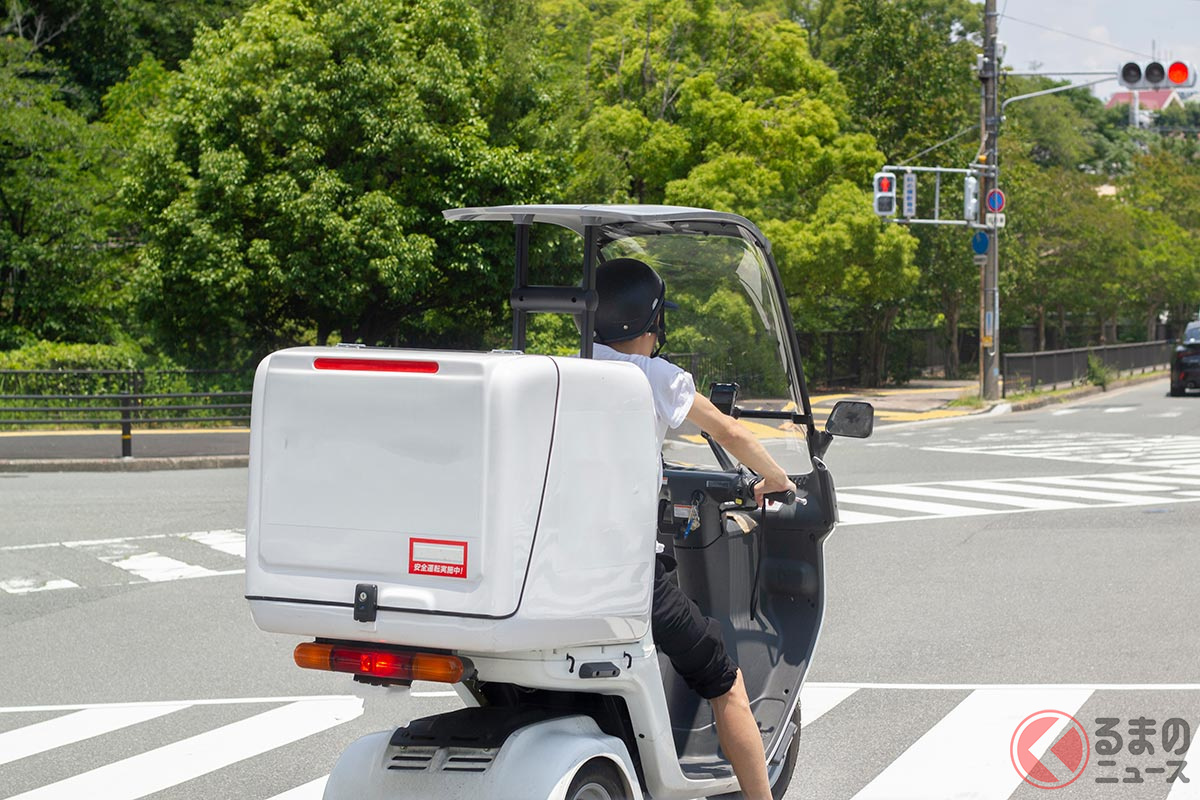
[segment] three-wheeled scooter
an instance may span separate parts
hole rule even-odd
[[[490,353],[359,347],[300,347],[272,353],[259,365],[253,390],[246,592],[255,622],[262,630],[316,638],[294,650],[298,666],[351,673],[360,682],[388,686],[438,680],[453,685],[466,707],[360,738],[342,753],[327,783],[325,800],[508,798],[523,800],[681,800],[737,793],[737,782],[718,745],[711,708],[684,685],[651,641],[649,612],[656,543],[676,562],[675,579],[720,624],[740,667],[764,744],[775,798],[784,796],[796,760],[800,729],[800,690],[817,642],[824,608],[823,544],[838,521],[834,483],[822,458],[835,435],[866,437],[874,414],[867,403],[840,402],[817,430],[790,316],[768,241],[750,221],[732,214],[680,207],[532,205],[446,210],[448,220],[504,222],[515,227],[514,348]],[[667,355],[690,371],[718,406],[748,426],[797,483],[794,501],[755,506],[752,474],[694,427],[672,431],[659,454],[649,385],[635,365],[591,359],[597,264],[626,255],[645,260],[661,274],[678,309],[670,313]],[[558,225],[582,236],[580,282],[569,286],[530,285],[530,229]],[[582,332],[578,357],[526,353],[528,314],[572,314]]]

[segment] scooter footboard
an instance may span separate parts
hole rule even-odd
[[[473,800],[562,800],[578,769],[594,759],[606,759],[623,777],[630,799],[642,800],[643,796],[627,748],[621,740],[603,733],[589,716],[575,715],[540,720],[516,729],[498,728],[479,735],[480,726],[473,724],[473,736],[457,737],[452,732],[462,724],[477,723],[456,712],[416,721],[394,732],[383,731],[359,738],[343,752],[330,776],[323,796],[324,800],[428,800],[434,798]],[[480,712],[486,709],[463,709],[468,712]]]

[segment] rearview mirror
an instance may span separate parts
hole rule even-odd
[[[727,415],[732,415],[736,401],[739,388],[738,383],[719,383],[715,382],[710,385],[710,399],[714,406]]]
[[[839,401],[834,406],[826,422],[826,432],[832,435],[854,438],[866,438],[870,436],[873,430],[873,407],[870,403],[859,401]]]

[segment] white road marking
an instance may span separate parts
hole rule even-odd
[[[322,800],[325,787],[329,777],[327,775],[270,798],[268,800]]]
[[[1093,488],[1111,490],[1120,492],[1122,488],[1120,481],[1105,480],[1106,476],[1098,476],[1094,478],[1042,478],[1038,479],[1040,483],[1078,488]],[[1179,491],[1182,487],[1175,485],[1153,484],[1144,483],[1137,486],[1139,490],[1151,492],[1170,491]]]
[[[1105,413],[1113,414],[1114,413],[1126,413],[1132,411],[1137,408],[1133,406],[1129,406],[1127,407],[1114,407],[1105,409]]]
[[[979,454],[1067,461],[1081,461],[1093,463],[1131,465],[1145,467],[1185,467],[1200,463],[1200,437],[1189,435],[1144,436],[1129,434],[1078,433],[1046,435],[1038,432],[1013,431],[1005,434],[990,434],[968,442],[958,440],[922,448],[929,451]]]
[[[356,696],[323,701],[298,701],[254,716],[21,794],[9,800],[77,800],[82,797],[103,797],[107,800],[135,800],[325,730],[358,717],[363,713],[363,700]]]
[[[979,689],[974,691],[854,796],[854,800],[926,800],[930,798],[970,798],[974,800],[1006,800],[1023,782],[1013,766],[1010,754],[1011,737],[1019,724],[1032,712],[1049,708],[1073,715],[1093,692],[1089,689],[1068,689],[1054,688],[1019,691]],[[1036,757],[1043,751],[1031,749]],[[1059,727],[1068,723],[1061,719]]]
[[[855,693],[858,687],[850,686],[836,686],[804,685],[801,691],[801,728],[806,727]]]
[[[26,553],[49,549],[62,548],[87,554],[102,562],[123,570],[140,579],[131,582],[159,582],[237,574],[244,574],[244,568],[220,570],[192,564],[161,554],[154,549],[151,544],[179,540],[192,541],[223,553],[245,559],[245,535],[243,531],[229,529],[171,534],[160,534],[0,546],[0,552],[21,552]],[[10,594],[20,594],[74,588],[81,588],[80,584],[66,578],[32,577],[25,574],[0,579],[0,591]]]
[[[26,594],[36,592],[73,588],[79,588],[78,584],[66,579],[54,579],[44,580],[40,578],[11,578],[0,581],[0,590],[10,594]]]
[[[1073,408],[1069,409],[1062,409],[1051,412],[1053,416],[1063,416],[1077,413],[1082,409]]]
[[[184,538],[203,544],[221,552],[238,557],[245,558],[246,552],[246,538],[244,532],[232,530],[217,530],[183,534]]]
[[[980,508],[887,497],[875,497],[851,491],[837,491],[837,497],[839,504],[844,502],[853,505],[879,506],[940,516],[952,516],[957,517],[990,514],[989,510]]]
[[[1011,495],[954,489],[947,489],[931,486],[891,485],[871,486],[871,491],[878,491],[961,500],[971,500],[1001,505],[1006,505],[1035,510],[1058,510],[1084,508],[1086,504],[1060,500],[1052,500]]]
[[[309,696],[255,697],[233,698],[215,698],[182,700],[98,703],[0,707],[0,713],[22,713],[72,711],[90,709],[135,708],[147,708],[182,705],[187,706],[208,706],[254,704],[274,704],[306,702],[348,701],[356,698],[349,695],[319,695]]]
[[[871,524],[901,521],[906,518],[852,511],[839,508],[838,513],[841,525]]]
[[[996,481],[979,480],[965,481],[960,484],[977,488],[1001,491],[1015,491],[1034,494],[1080,498],[1122,505],[1147,504],[1159,502],[1165,498],[1114,492],[1104,492],[1048,486],[1039,486],[1032,483],[1032,479],[1018,479],[1019,483],[1003,483]]]
[[[188,704],[163,704],[153,705],[86,709],[6,732],[0,734],[0,765],[140,723],[186,708]]]
[[[158,582],[205,577],[210,577],[217,574],[215,571],[167,557],[154,552],[138,554],[124,558],[108,556],[99,556],[100,560],[138,576],[149,582]]]

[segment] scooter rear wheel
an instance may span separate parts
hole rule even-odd
[[[571,783],[566,794],[566,800],[631,800],[618,769],[610,762],[605,759],[596,758],[586,763],[579,769]]]

